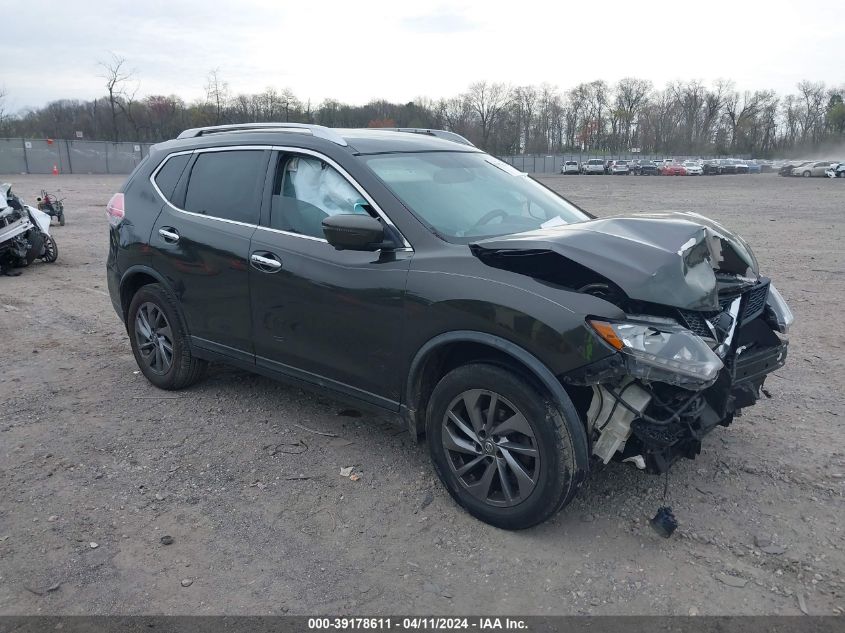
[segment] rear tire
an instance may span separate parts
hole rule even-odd
[[[514,372],[494,365],[476,363],[454,369],[441,379],[433,391],[427,410],[426,427],[430,455],[436,472],[453,499],[473,516],[496,527],[513,530],[528,528],[546,520],[570,501],[587,472],[588,454],[586,433],[573,405],[567,401],[561,408],[545,393]]]
[[[178,390],[193,384],[201,378],[207,367],[206,361],[194,357],[174,299],[158,284],[150,284],[141,287],[132,298],[127,317],[127,328],[133,353],[140,370],[153,385],[166,390]]]

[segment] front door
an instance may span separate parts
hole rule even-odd
[[[325,157],[303,153],[278,152],[273,158],[274,171],[269,214],[253,236],[250,251],[250,276],[256,361],[257,365],[318,384],[397,411],[402,387],[396,355],[404,321],[406,281],[412,252],[408,248],[395,252],[368,252],[338,251],[328,244],[322,233],[321,219],[337,213],[378,213],[363,192],[337,165]]]

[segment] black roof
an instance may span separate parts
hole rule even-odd
[[[401,152],[446,151],[478,152],[479,150],[471,146],[424,134],[368,128],[361,128],[357,129],[340,129],[336,130],[347,142],[352,149],[358,153],[365,154]]]

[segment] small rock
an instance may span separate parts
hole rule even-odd
[[[746,586],[749,580],[742,578],[723,573],[717,573],[715,578],[726,585],[738,588],[742,588]]]
[[[797,601],[800,609],[803,614],[809,615],[809,613],[804,595],[801,593],[797,593]]]
[[[695,616],[699,615],[699,613],[698,609],[694,606],[689,608],[688,612],[690,616]]]
[[[434,498],[432,491],[427,491],[420,504],[420,509],[424,509],[433,502]]]
[[[427,582],[423,584],[423,590],[427,592],[440,595],[441,591],[440,589],[435,583]]]
[[[761,547],[761,551],[767,554],[774,555],[778,555],[782,554],[787,550],[784,546],[772,544],[764,547]]]
[[[91,542],[90,541],[89,546],[91,549],[95,549],[99,547],[99,544],[95,542]]]
[[[594,515],[588,513],[581,516],[581,521],[584,522],[588,523],[593,522],[595,518]]]
[[[772,543],[771,537],[765,534],[757,534],[753,536],[754,540],[754,544],[759,548],[769,547]]]
[[[50,522],[54,522],[58,520],[60,518],[56,515],[52,515],[48,517],[47,521]]]
[[[182,587],[188,587],[192,585],[194,580],[190,579],[183,579],[180,583]]]
[[[160,538],[160,543],[165,546],[173,544],[174,540],[175,539],[171,536],[169,535],[165,535]]]

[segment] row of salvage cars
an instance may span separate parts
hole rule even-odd
[[[761,173],[773,171],[770,161],[749,161],[738,159],[695,159],[679,160],[668,158],[660,160],[635,159],[631,160],[623,159],[615,160],[591,159],[581,162],[573,160],[565,161],[561,169],[562,174],[652,175],[685,176]]]

